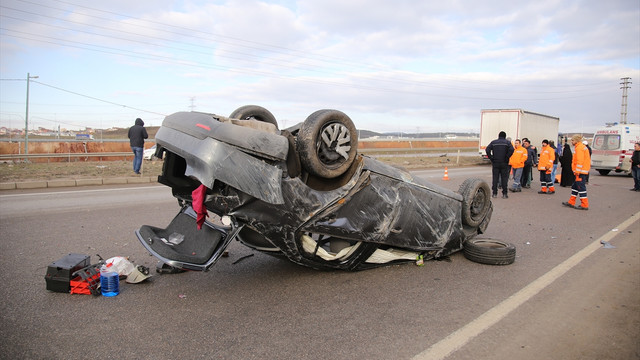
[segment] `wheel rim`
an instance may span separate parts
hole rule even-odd
[[[477,190],[470,208],[472,217],[476,219],[483,214],[486,207],[486,202],[488,198],[487,196],[488,194],[484,191],[485,190],[481,188]]]
[[[322,129],[316,145],[317,154],[322,163],[329,165],[339,164],[349,159],[349,152],[351,149],[351,135],[349,129],[341,123],[330,123]]]

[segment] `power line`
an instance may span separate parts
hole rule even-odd
[[[135,40],[131,38],[117,37],[84,30],[76,29],[30,20],[0,14],[1,17],[38,24],[54,28],[82,33],[106,38],[110,40],[115,39],[128,42],[151,46],[165,50],[168,49],[181,51],[201,55],[211,56],[210,52],[201,51],[177,47],[158,44],[145,41]],[[318,67],[313,64],[303,63],[296,64],[267,61],[255,55],[241,52],[227,51],[223,53],[230,53],[245,56],[242,57],[227,55],[219,53],[216,56],[233,60],[237,60],[260,63],[289,69],[293,68],[313,72],[321,73]],[[1,30],[10,31],[27,35],[36,36],[69,42],[75,42],[65,39],[60,39],[38,34],[5,28],[0,28]],[[113,31],[139,36],[139,34],[131,32],[94,25],[93,27]],[[192,44],[187,44],[213,51],[213,48]],[[149,38],[164,41],[169,41],[160,37],[146,36]],[[91,46],[104,47],[88,43],[79,43],[84,45]],[[129,50],[115,49],[124,52]],[[71,22],[74,23],[85,25],[79,22]]]
[[[134,51],[76,42],[40,35],[36,35],[25,33],[29,35],[46,38],[57,41],[43,40],[16,35],[4,34],[5,36],[9,36],[58,45],[115,55],[137,58],[186,66],[219,70],[244,74],[249,74],[273,78],[303,82],[369,91],[388,93],[400,93],[410,95],[424,95],[435,97],[454,99],[485,100],[541,101],[544,100],[558,100],[558,98],[518,98],[514,97],[504,98],[499,98],[495,96],[488,97],[453,95],[438,93],[426,93],[421,91],[403,90],[391,88],[366,85],[325,80],[321,80],[316,78],[300,77],[293,78],[288,76],[267,72],[255,70],[230,68],[218,65],[206,65],[198,63],[194,63],[172,58],[167,56],[151,55]],[[580,94],[573,96],[563,96],[562,99],[567,99],[585,97],[593,94]],[[74,43],[92,47],[73,45]],[[506,92],[510,90],[502,90]],[[512,93],[517,91],[509,91]],[[63,43],[70,42],[71,44]]]
[[[315,53],[311,53],[274,45],[270,45],[198,30],[150,20],[140,20],[128,15],[89,7],[65,1],[58,2],[102,13],[109,14],[128,19],[159,25],[162,28],[155,28],[137,24],[128,24],[130,25],[176,35],[193,37],[210,41],[214,37],[233,40],[233,42],[218,40],[218,42],[232,46],[283,54],[290,55],[295,53],[297,58],[306,58],[317,62],[318,60],[309,55],[324,58],[319,61],[354,67],[359,70],[366,69],[389,70],[384,68],[367,64],[357,63],[334,57],[330,57]],[[382,79],[378,77],[362,76],[368,80],[381,83],[399,83],[423,87],[457,90],[464,90],[475,89],[469,86],[457,86],[451,83],[440,85],[429,82],[404,80],[399,78],[391,79]],[[165,38],[153,37],[106,27],[98,26],[93,24],[89,25],[18,9],[8,8],[13,10],[93,27],[122,32],[134,35],[174,42]],[[295,66],[290,63],[281,64],[263,61],[258,63],[276,66],[293,67],[309,71],[319,72],[317,70]],[[466,79],[465,84],[472,83],[504,86],[506,83],[501,83]],[[70,10],[40,4],[24,0],[18,1],[61,11],[68,11]],[[559,91],[544,91],[543,94],[560,93],[574,93],[580,90],[569,90]],[[518,93],[530,93],[532,92],[516,89],[506,89],[499,92]],[[113,22],[113,19],[77,12],[85,16]],[[220,56],[242,61],[257,62],[246,58],[240,58],[216,54]],[[166,30],[166,27],[183,30],[188,30],[188,34]],[[259,59],[260,57],[250,54],[231,51],[238,54]],[[602,83],[596,84],[577,84],[572,87],[579,87],[595,85],[601,85]],[[561,86],[566,89],[566,85],[551,86],[545,85],[545,89]],[[198,44],[187,44],[191,46],[197,46],[209,49]],[[236,42],[243,42],[251,45],[240,45]],[[161,45],[147,43],[148,45],[159,46]],[[200,36],[194,34],[203,34],[207,37]],[[191,51],[186,49],[178,49],[182,51]],[[125,39],[130,42],[136,40]],[[536,87],[536,85],[529,85],[529,87]],[[293,76],[288,78],[296,80]],[[105,35],[95,34],[100,37]],[[30,20],[21,19],[25,22]],[[453,98],[457,96],[447,96]]]
[[[113,102],[106,100],[101,99],[91,96],[82,94],[72,91],[64,89],[48,84],[35,80],[31,80],[31,82],[37,83],[44,86],[68,93],[83,97],[117,106],[125,108],[143,112],[163,116],[168,116],[165,114],[159,113],[126,105]]]
[[[241,42],[258,46],[260,47],[253,47],[243,46],[248,48],[268,51],[285,54],[294,53],[298,54],[298,56],[308,57],[310,55],[321,57],[331,61],[336,61],[342,64],[350,63],[354,66],[361,67],[363,64],[351,62],[345,59],[315,53],[311,53],[277,45],[267,44],[235,37],[214,33],[206,32],[195,29],[149,20],[142,20],[128,15],[90,7],[61,0],[57,0],[57,2],[66,4],[95,11],[114,15],[138,21],[142,21],[153,24],[160,25],[162,28],[169,27],[176,29],[185,30],[189,32],[188,34],[178,33],[167,31],[168,32],[181,35],[192,36],[194,32],[202,34],[207,37],[203,38],[208,40],[212,36],[230,40],[227,42],[223,42],[231,45],[238,46],[236,42]],[[26,0],[17,0],[41,6],[42,5]],[[137,25],[144,28],[149,28],[144,26]],[[114,21],[110,19],[104,19],[107,20]]]
[[[347,59],[310,52],[272,44],[267,44],[259,42],[221,34],[208,32],[147,19],[142,20],[129,15],[111,11],[99,9],[63,0],[53,0],[57,2],[102,13],[110,14],[120,17],[161,26],[160,30],[169,33],[192,37],[195,32],[203,35],[206,37],[196,37],[211,41],[211,36],[231,40],[227,42],[218,40],[219,42],[234,46],[238,46],[288,55],[292,53],[297,54],[296,56],[316,60],[316,59],[310,56],[318,57],[326,59],[320,61],[332,62],[343,65],[348,65],[357,69],[368,68],[374,70],[389,70],[384,67],[354,62]],[[23,2],[64,11],[69,10],[42,5],[38,3],[26,0],[16,0]],[[174,32],[165,30],[166,27],[188,31],[188,34]],[[605,84],[609,82],[602,81],[597,83],[577,85],[575,86],[593,86]],[[466,81],[487,84],[500,84],[487,81],[476,81],[467,79]],[[249,46],[238,45],[237,42],[241,42],[253,45]],[[158,29],[140,25],[135,25],[147,29]],[[96,17],[103,20],[114,21],[108,18]],[[548,89],[549,85],[540,85]],[[563,88],[566,85],[556,85]],[[87,16],[92,16],[94,15],[83,14]]]
[[[365,64],[350,62],[346,60],[315,53],[306,52],[279,46],[263,44],[258,42],[246,40],[198,30],[150,20],[141,20],[131,16],[70,3],[62,2],[75,6],[99,12],[107,13],[142,22],[159,25],[159,28],[150,27],[137,24],[127,24],[129,25],[149,30],[159,31],[170,34],[205,40],[207,42],[212,41],[212,37],[217,37],[229,40],[222,40],[218,39],[217,42],[235,47],[264,51],[279,54],[289,55],[292,53],[297,54],[295,58],[304,58],[315,60],[311,55],[318,57],[325,58],[324,62],[331,62],[342,65],[348,65],[355,68],[362,68]],[[19,9],[4,6],[0,6],[7,9],[24,13],[82,25],[141,36],[159,39],[166,41],[177,42],[163,38],[154,37],[107,27],[79,22]],[[23,2],[33,4],[38,6],[67,12],[68,10],[48,6],[24,0],[16,0]],[[116,22],[116,20],[84,13],[78,13],[85,16],[101,20],[105,20],[111,22]],[[189,31],[184,33],[167,30],[166,27]],[[191,46],[204,47],[203,45],[186,43]],[[243,42],[253,45],[241,45],[237,42]],[[248,56],[256,56],[248,53],[239,53]],[[31,20],[21,19],[20,20],[32,22]]]

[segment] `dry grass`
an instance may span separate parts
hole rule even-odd
[[[132,161],[78,161],[76,162],[34,163],[4,163],[0,164],[0,182],[8,182],[38,180],[71,179],[98,178],[108,178],[138,176],[133,173]],[[143,161],[142,174],[145,176],[151,176],[155,177],[161,173],[162,165],[163,161],[147,161]]]

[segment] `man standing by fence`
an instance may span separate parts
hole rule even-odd
[[[133,166],[133,170],[136,174],[140,174],[140,169],[141,167],[144,148],[144,139],[148,139],[148,135],[146,130],[144,127],[144,123],[142,119],[138,118],[135,121],[135,125],[130,128],[128,132],[128,137],[130,140],[130,146],[134,154]]]

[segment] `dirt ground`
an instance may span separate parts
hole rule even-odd
[[[7,182],[37,180],[72,179],[120,177],[134,176],[131,161],[79,161],[75,162],[37,163],[0,163],[0,182]],[[467,166],[484,164],[479,156],[446,157],[405,156],[401,157],[390,155],[378,155],[376,159],[390,165],[410,170],[415,170],[429,168]],[[144,160],[142,170],[143,175],[153,177],[160,175],[163,162],[159,160],[150,161]]]
[[[434,157],[416,156],[402,157],[391,155],[376,155],[376,159],[390,165],[403,168],[409,170],[416,170],[430,168],[458,167],[467,166],[483,165],[488,163],[483,161],[480,156],[460,156],[459,158],[455,156],[438,156]]]
[[[0,163],[0,182],[9,182],[35,180],[74,179],[96,178],[123,177],[134,176],[132,165],[132,161],[121,161],[87,161],[67,162],[45,163]],[[142,173],[146,176],[156,176],[160,174],[163,162],[158,160],[154,161],[150,161],[144,160],[142,167]]]

